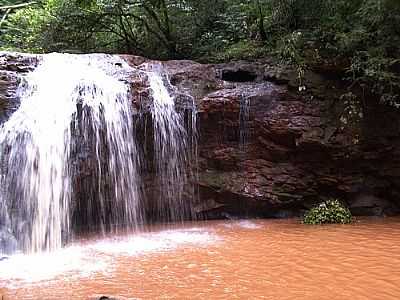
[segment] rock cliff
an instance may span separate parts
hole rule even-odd
[[[233,62],[216,65],[207,65],[189,61],[171,61],[161,62],[176,92],[176,106],[183,110],[188,102],[181,99],[189,96],[194,98],[197,109],[199,137],[198,142],[198,163],[193,165],[197,170],[193,182],[199,194],[196,210],[199,215],[212,218],[241,216],[286,217],[301,215],[305,209],[324,198],[337,197],[346,202],[355,215],[391,215],[400,213],[400,120],[398,112],[379,104],[367,95],[359,95],[358,99],[346,91],[344,82],[327,74],[306,71],[300,82],[295,70],[277,65],[271,60],[266,59],[252,62]],[[16,88],[19,74],[29,71],[38,62],[34,56],[9,53],[0,53],[0,120],[4,121],[17,106]],[[130,79],[135,107],[144,108],[148,97],[145,80],[139,76]],[[133,56],[122,56],[130,65],[140,69],[145,64],[159,63]],[[147,193],[151,193],[151,175],[148,184]]]

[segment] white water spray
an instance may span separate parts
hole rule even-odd
[[[138,208],[138,187],[137,177],[138,162],[127,85],[118,80],[117,73],[123,69],[124,64],[121,60],[102,55],[87,55],[83,56],[59,54],[44,55],[41,62],[34,71],[28,74],[18,91],[22,105],[0,129],[0,143],[3,168],[1,178],[2,191],[0,201],[7,211],[11,230],[19,242],[19,248],[28,251],[39,251],[59,248],[70,233],[72,208],[76,203],[71,203],[72,189],[71,148],[73,136],[80,135],[80,140],[89,144],[93,139],[99,186],[97,213],[103,225],[107,222],[118,223],[122,222],[133,225],[140,219]],[[107,177],[107,182],[112,190],[106,200],[100,189],[103,177]],[[104,154],[108,159],[104,167],[100,161]],[[100,144],[103,139],[106,144],[105,148]]]
[[[155,163],[160,190],[156,214],[161,219],[180,221],[186,216],[193,217],[192,206],[189,202],[192,199],[184,198],[184,190],[190,176],[189,161],[193,144],[193,139],[196,139],[196,132],[192,130],[189,135],[185,127],[185,120],[183,112],[179,113],[176,111],[175,102],[168,87],[172,89],[168,78],[160,65],[153,65],[151,70],[148,74],[149,85],[152,93],[153,103],[151,111],[153,123]],[[196,112],[192,107],[191,112],[191,116],[192,129],[195,128]]]
[[[99,229],[103,232],[116,229],[121,225],[127,229],[136,227],[144,222],[144,212],[150,211],[157,220],[180,221],[194,216],[191,201],[195,192],[188,184],[192,175],[191,160],[196,162],[197,150],[196,112],[193,98],[189,97],[190,106],[183,108],[179,113],[176,109],[173,88],[160,65],[154,65],[143,73],[147,76],[151,97],[150,113],[152,118],[153,136],[151,140],[154,152],[153,161],[159,190],[157,199],[152,199],[149,211],[144,205],[141,193],[142,161],[149,160],[142,148],[143,142],[138,139],[136,125],[139,118],[134,120],[130,87],[125,81],[135,72],[144,72],[131,68],[118,57],[96,54],[88,55],[49,54],[40,57],[39,66],[25,77],[19,87],[17,96],[21,101],[20,107],[0,129],[0,173],[1,177],[0,206],[0,251],[15,252],[15,248],[27,252],[47,251],[60,248],[76,230]]]

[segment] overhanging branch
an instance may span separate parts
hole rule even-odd
[[[29,2],[20,4],[4,6],[0,6],[0,10],[10,10],[14,9],[21,8],[31,5],[38,3],[34,1],[31,2]]]

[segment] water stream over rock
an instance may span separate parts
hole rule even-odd
[[[164,219],[177,221],[182,219],[187,213],[192,216],[190,209],[183,199],[184,188],[187,182],[188,177],[186,165],[189,159],[190,151],[189,152],[190,142],[185,126],[184,115],[179,113],[175,110],[175,101],[168,90],[171,86],[167,77],[160,65],[155,65],[148,74],[149,86],[152,92],[153,104],[151,110],[153,122],[154,147],[156,170],[159,186],[163,187],[157,201],[157,209],[154,213],[158,219]],[[168,84],[168,86],[164,84],[164,79]]]
[[[245,151],[246,145],[249,139],[250,132],[249,131],[250,109],[250,104],[251,106],[250,100],[249,98],[243,95],[242,95],[240,99],[240,103],[239,124],[239,146],[242,151]]]
[[[159,205],[159,216],[169,220],[182,220],[183,210],[188,210],[182,199],[183,187],[187,181],[186,166],[190,149],[189,139],[182,115],[176,112],[173,98],[165,85],[161,68],[155,67],[145,71],[132,68],[119,57],[99,54],[85,55],[51,54],[41,56],[38,67],[23,77],[16,93],[21,102],[20,106],[0,128],[1,165],[0,224],[0,252],[10,252],[21,250],[28,252],[48,251],[59,248],[72,237],[75,222],[81,227],[98,228],[103,232],[120,228],[135,228],[144,222],[144,210],[141,192],[141,168],[146,153],[140,148],[135,124],[131,93],[127,78],[138,74],[147,76],[153,102],[151,112],[154,131],[154,155],[162,198],[167,202]],[[85,194],[76,197],[77,190],[86,190]],[[88,176],[81,175],[89,170]]]

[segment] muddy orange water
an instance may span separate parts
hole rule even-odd
[[[204,222],[186,224],[162,230],[155,228],[147,232],[103,238],[82,239],[69,247],[51,254],[26,256],[16,255],[0,262],[0,294],[5,299],[95,299],[103,294],[120,299],[400,299],[400,219],[362,219],[351,225],[305,226],[294,220],[277,221],[259,220]]]

